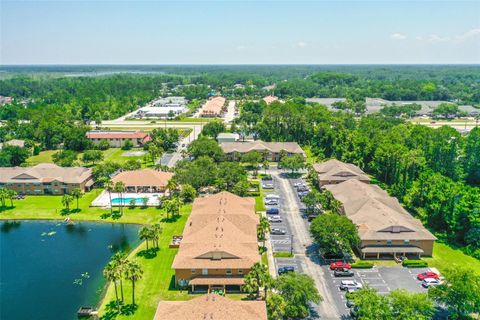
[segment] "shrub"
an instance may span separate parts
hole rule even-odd
[[[428,265],[428,263],[426,261],[422,260],[404,260],[402,263],[403,266],[408,267],[414,267],[412,268],[419,267],[427,267]]]
[[[366,269],[373,268],[374,264],[371,262],[363,261],[359,261],[352,264],[351,265],[352,268],[357,268]]]
[[[276,252],[272,255],[275,257],[280,258],[289,258],[293,257],[293,254],[289,252]]]

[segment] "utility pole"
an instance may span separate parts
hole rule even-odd
[[[291,238],[290,241],[291,239],[290,254],[293,255],[293,233],[290,238]]]

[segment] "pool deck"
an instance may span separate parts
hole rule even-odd
[[[163,195],[162,193],[123,193],[123,199],[132,198],[136,198],[137,200],[136,206],[143,206],[143,197],[148,197],[149,199],[146,206],[156,206],[160,205],[159,200]],[[92,200],[91,206],[96,207],[110,207],[110,202],[109,193],[104,190],[93,202]],[[111,196],[112,200],[116,198],[120,198],[120,194],[111,192]],[[124,202],[124,206],[129,206],[129,202],[128,200]],[[118,203],[113,203],[113,206],[118,206]]]

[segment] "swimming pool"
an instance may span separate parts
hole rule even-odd
[[[130,206],[130,200],[136,200],[135,206],[144,206],[143,199],[148,197],[147,206],[158,206],[162,195],[161,193],[132,193],[126,192],[122,194],[122,198],[119,193],[113,193],[109,194],[105,189],[92,203],[92,206],[110,207],[110,197],[113,206],[117,206],[121,205],[123,197],[123,206]]]
[[[131,200],[135,199],[136,200],[136,204],[140,204],[143,203],[143,198],[146,197],[150,200],[148,201],[156,200],[159,196],[158,194],[154,194],[152,195],[147,195],[140,197],[124,197],[123,200],[123,204],[127,205],[129,204]],[[117,204],[115,205],[121,204],[122,198],[116,197],[118,198],[112,198],[112,204]]]

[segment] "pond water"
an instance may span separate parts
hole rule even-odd
[[[139,244],[138,233],[139,226],[133,225],[80,222],[68,225],[59,222],[43,221],[19,221],[15,222],[0,222],[0,320],[45,319],[76,319],[76,312],[80,306],[94,306],[99,302],[105,283],[102,272],[113,253],[120,249],[129,251]]]

